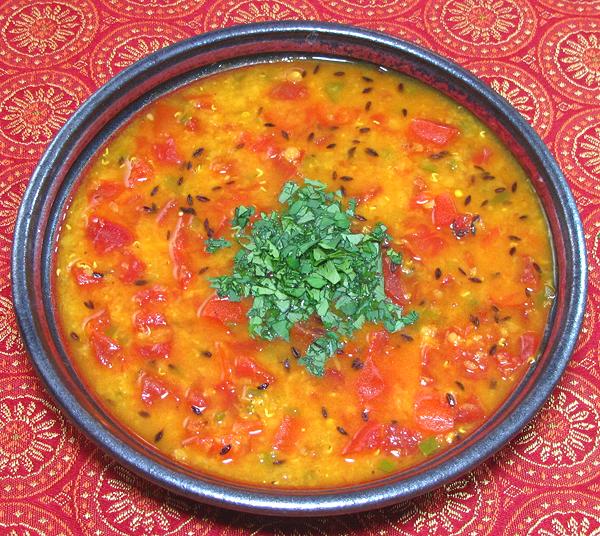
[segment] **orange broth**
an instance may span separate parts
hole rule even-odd
[[[71,358],[91,391],[117,421],[166,455],[196,470],[238,481],[281,487],[325,487],[373,480],[417,464],[464,438],[493,414],[537,356],[553,298],[553,267],[548,228],[536,195],[522,168],[484,124],[455,102],[415,80],[363,64],[308,60],[265,64],[228,71],[196,81],[148,105],[108,142],[86,171],[70,205],[58,241],[56,288],[59,316]],[[368,323],[327,363],[324,377],[311,376],[297,360],[322,329],[316,321],[293,327],[290,342],[252,339],[248,332],[247,299],[239,303],[217,298],[208,278],[231,273],[237,249],[229,222],[237,205],[254,206],[265,212],[282,210],[277,198],[286,181],[302,183],[305,177],[320,181],[345,198],[359,200],[353,231],[369,230],[377,221],[386,225],[393,241],[389,246],[404,256],[400,268],[384,262],[385,293],[393,302],[419,314],[419,321],[394,334]],[[234,245],[211,254],[204,247],[208,236],[229,239]]]

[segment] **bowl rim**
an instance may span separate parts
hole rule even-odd
[[[453,480],[482,463],[521,430],[543,404],[558,381],[571,356],[583,318],[587,288],[585,238],[576,205],[567,183],[552,155],[534,130],[512,106],[472,74],[450,61],[426,49],[381,33],[342,24],[306,21],[285,21],[235,26],[189,38],[156,52],[125,69],[96,91],[68,120],[47,148],[33,174],[22,201],[15,227],[11,267],[13,300],[18,324],[33,365],[53,398],[79,429],[127,468],[161,486],[180,495],[213,505],[261,514],[308,516],[350,513],[388,505],[417,496]],[[494,429],[494,433],[480,438],[476,445],[430,471],[398,481],[377,481],[352,492],[352,488],[324,494],[312,489],[289,493],[276,489],[265,491],[226,482],[220,483],[176,471],[143,456],[139,452],[110,433],[99,421],[83,408],[53,365],[44,348],[32,292],[31,268],[27,261],[31,242],[40,237],[34,223],[42,217],[37,210],[39,188],[52,178],[49,172],[61,157],[63,146],[72,143],[73,132],[78,132],[89,116],[125,87],[142,79],[146,70],[190,55],[204,47],[226,46],[238,39],[258,40],[277,36],[294,35],[308,39],[332,38],[368,41],[395,52],[426,61],[463,84],[484,99],[487,105],[502,114],[503,120],[513,128],[522,131],[530,149],[543,166],[543,171],[554,188],[565,218],[563,238],[571,264],[571,285],[566,296],[565,330],[551,364],[542,371],[536,381],[536,388],[527,393],[511,414]]]

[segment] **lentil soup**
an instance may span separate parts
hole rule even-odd
[[[70,204],[58,241],[55,288],[63,336],[77,370],[97,399],[124,426],[168,456],[199,471],[242,482],[281,487],[330,487],[374,480],[418,464],[463,439],[493,414],[537,357],[554,296],[552,257],[548,230],[539,202],[522,168],[485,125],[458,104],[413,79],[360,63],[299,60],[240,68],[198,80],[148,105],[109,141],[85,172]]]

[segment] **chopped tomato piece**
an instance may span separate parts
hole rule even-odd
[[[308,94],[308,88],[303,83],[296,83],[288,81],[284,81],[273,86],[269,92],[269,95],[276,100],[297,100],[306,98]]]
[[[358,396],[363,403],[372,400],[381,394],[385,388],[385,383],[382,375],[377,367],[374,363],[370,355],[365,362],[363,367],[359,374],[357,385]]]
[[[402,276],[402,272],[399,266],[393,264],[390,258],[384,251],[383,256],[383,268],[384,288],[386,296],[392,300],[396,305],[405,305],[409,302],[408,297],[404,288],[401,276]]]
[[[527,255],[522,255],[522,270],[521,274],[520,281],[524,284],[529,288],[533,290],[537,290],[539,288],[541,279],[538,269],[536,269],[537,265],[532,257]]]
[[[140,306],[143,306],[147,304],[163,303],[167,301],[167,292],[166,288],[158,285],[153,286],[145,289],[135,294],[133,298],[136,304]]]
[[[274,436],[272,446],[273,449],[281,452],[291,452],[295,450],[299,433],[299,425],[296,419],[288,415],[285,415],[282,420]]]
[[[173,277],[178,283],[181,289],[185,290],[188,286],[193,276],[192,272],[188,265],[187,257],[185,253],[186,249],[186,230],[192,220],[188,215],[180,215],[169,242],[169,252],[170,258],[173,264]]]
[[[316,123],[325,128],[329,127],[346,125],[355,121],[360,114],[360,110],[356,108],[344,107],[340,107],[333,109],[328,106],[322,105],[307,111],[307,121],[310,125]]]
[[[381,194],[383,190],[381,186],[376,186],[365,191],[361,194],[352,197],[357,200],[357,204],[366,203]]]
[[[368,348],[368,357],[372,358],[381,356],[384,350],[388,344],[390,336],[388,331],[381,329],[371,333],[367,336]]]
[[[130,230],[119,224],[98,216],[92,216],[87,225],[86,231],[88,239],[90,239],[94,247],[99,253],[103,254],[122,249],[124,247],[129,245],[134,241],[134,237]]]
[[[124,186],[121,182],[107,181],[102,181],[95,189],[90,192],[88,199],[90,206],[95,206],[114,199],[118,197],[124,190]]]
[[[519,340],[520,348],[520,357],[522,362],[524,362],[536,355],[537,349],[539,345],[539,338],[535,333],[531,332],[527,332],[520,336]]]
[[[473,154],[472,159],[473,164],[478,166],[482,166],[488,162],[492,155],[492,151],[489,147],[484,146],[480,150]]]
[[[140,279],[146,267],[145,263],[133,254],[129,252],[126,252],[119,264],[117,270],[117,275],[122,282],[129,284],[134,282]]]
[[[141,387],[141,400],[147,405],[152,405],[159,400],[163,400],[171,396],[176,400],[180,399],[174,391],[165,381],[147,373],[142,373],[139,380]]]
[[[127,187],[133,187],[136,183],[140,183],[145,182],[152,179],[154,175],[153,167],[148,163],[146,161],[139,158],[134,158],[130,164],[131,168],[130,171],[129,176],[125,182]]]
[[[373,421],[369,421],[358,430],[344,448],[342,452],[343,455],[361,453],[372,450],[381,449],[387,452],[396,452],[403,455],[407,454],[416,448],[420,439],[420,434],[416,432],[412,432],[406,428],[396,423],[388,424],[384,424]]]
[[[343,455],[359,453],[380,448],[383,437],[383,429],[381,423],[374,421],[369,421],[362,426],[352,437],[342,451]]]
[[[433,144],[439,146],[445,146],[458,137],[459,133],[460,133],[458,129],[452,126],[438,123],[424,119],[414,118],[411,122],[409,128],[409,133],[420,142]]]
[[[448,193],[443,193],[436,196],[434,206],[432,213],[432,220],[434,225],[439,226],[448,226],[453,223],[457,216],[457,212],[455,206],[452,196]]]
[[[225,298],[220,298],[215,294],[204,303],[200,308],[198,312],[198,316],[209,317],[215,318],[224,323],[241,323],[245,318],[245,312],[241,302],[233,302]]]
[[[134,327],[139,332],[147,332],[153,328],[165,327],[168,325],[164,314],[159,312],[142,311],[135,313],[134,320]]]
[[[103,279],[101,274],[95,275],[95,274],[90,267],[85,267],[73,265],[71,269],[71,272],[78,286],[82,286],[95,285],[102,283]]]
[[[182,159],[178,152],[175,141],[171,136],[168,136],[163,143],[154,144],[153,149],[154,149],[154,153],[157,159],[165,163],[176,164],[180,164],[182,161]]]
[[[243,377],[254,378],[267,383],[272,383],[276,380],[271,374],[261,367],[252,359],[246,355],[240,354],[235,357],[235,372],[237,377]]]
[[[427,228],[426,226],[422,225],[415,231],[406,237],[415,256],[419,258],[427,258],[437,256],[447,246],[446,241],[433,230]]]
[[[192,386],[188,391],[186,397],[187,402],[192,406],[194,413],[200,414],[208,408],[208,403],[201,389],[197,386]]]
[[[171,342],[162,342],[158,343],[143,345],[136,346],[136,350],[138,354],[142,357],[146,359],[161,359],[170,357],[171,347]]]
[[[452,430],[454,426],[454,417],[453,410],[446,401],[435,395],[426,395],[416,400],[415,406],[415,418],[417,423],[421,429],[438,433],[446,432]]]
[[[110,368],[115,360],[122,358],[122,348],[117,342],[103,333],[94,330],[89,336],[90,344],[95,357],[100,361],[100,363]]]
[[[458,214],[450,225],[454,236],[459,240],[466,236],[475,234],[474,219],[471,214]]]
[[[479,421],[484,418],[485,414],[481,406],[475,397],[471,397],[468,401],[459,404],[456,409],[455,416],[455,422],[459,424],[471,423]]]

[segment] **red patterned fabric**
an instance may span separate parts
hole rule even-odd
[[[592,536],[600,534],[600,336],[599,329],[600,295],[600,0],[330,0],[322,5],[316,0],[5,0],[0,3],[0,535],[177,535],[314,534],[423,535],[427,534]],[[583,217],[589,251],[590,294],[583,329],[574,356],[560,384],[536,419],[507,447],[472,473],[426,496],[385,510],[337,518],[298,521],[256,517],[197,505],[168,494],[130,474],[100,452],[68,424],[36,379],[17,331],[10,296],[9,256],[16,212],[27,181],[46,145],[81,102],[124,67],[165,45],[205,31],[245,22],[286,19],[313,19],[351,23],[387,32],[430,48],[464,65],[509,100],[533,125],[556,156],[571,185]]]

